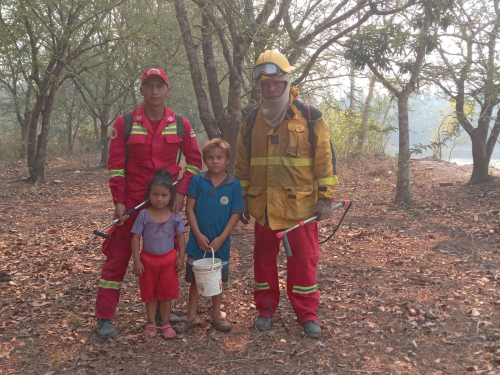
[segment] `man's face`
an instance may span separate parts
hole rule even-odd
[[[280,98],[283,94],[286,88],[287,82],[283,81],[272,81],[266,80],[261,83],[261,92],[264,99],[269,100],[274,100]]]
[[[161,77],[156,77],[154,76],[147,79],[143,84],[140,89],[141,94],[144,98],[145,105],[159,106],[163,106],[166,98],[170,94],[170,89],[166,83]]]

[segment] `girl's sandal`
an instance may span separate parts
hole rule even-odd
[[[172,327],[171,325],[164,325],[161,329],[160,331],[163,338],[166,339],[172,339],[176,337],[176,333]]]
[[[194,328],[199,324],[194,321],[190,321],[186,319],[182,319],[180,323],[176,324],[173,328],[174,329],[176,333],[181,334],[187,333],[190,330]]]
[[[214,321],[213,324],[216,329],[217,330],[221,332],[227,332],[231,331],[231,327],[232,328],[228,321],[224,318],[221,318]]]
[[[153,324],[150,324],[146,326],[144,331],[142,336],[149,337],[147,338],[155,336],[157,332],[157,326]]]

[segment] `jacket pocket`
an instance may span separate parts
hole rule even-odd
[[[288,220],[299,221],[304,220],[311,216],[314,211],[316,197],[313,186],[305,186],[301,187],[285,187],[285,219]]]
[[[181,138],[176,135],[178,134],[168,134],[164,137],[166,137],[166,142],[170,144],[179,144],[182,140]]]
[[[296,157],[300,158],[304,158],[311,157],[312,153],[312,146],[309,144],[307,127],[303,124],[299,123],[289,123],[288,128],[289,134],[287,148],[287,154]]]
[[[139,134],[131,134],[126,144],[129,146],[129,159],[143,160],[146,154],[145,149],[145,144],[147,135]]]
[[[265,208],[266,204],[266,197],[264,193],[262,187],[254,186],[249,186],[247,193],[247,200],[248,210],[251,216],[257,219],[264,217]]]

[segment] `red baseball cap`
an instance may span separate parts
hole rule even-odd
[[[168,86],[169,82],[169,81],[167,76],[164,70],[157,68],[148,68],[143,74],[142,76],[141,85],[149,78],[153,76],[158,76],[162,78],[166,83]]]

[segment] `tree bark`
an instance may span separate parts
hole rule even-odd
[[[180,28],[186,52],[195,93],[197,99],[199,115],[209,138],[210,139],[215,138],[220,136],[220,132],[214,118],[210,112],[208,100],[203,84],[202,74],[199,66],[197,54],[188,20],[185,4],[183,0],[175,0],[175,6],[177,18]]]
[[[27,154],[28,133],[29,131],[30,113],[28,112],[29,113],[25,113],[25,118],[20,122],[21,130],[21,145],[19,154],[19,158],[26,158]]]
[[[109,142],[110,138],[108,137],[109,117],[110,111],[109,107],[105,107],[102,115],[100,119],[100,136],[101,156],[99,166],[103,168],[107,168],[109,152]]]
[[[28,180],[36,184],[45,180],[45,167],[47,146],[50,127],[51,115],[57,90],[57,84],[53,83],[50,87],[48,94],[43,99],[42,109],[40,112],[42,119],[41,130],[36,143],[36,150],[32,155],[32,162],[29,164],[30,172]],[[33,116],[34,123],[38,117]],[[30,134],[32,129],[30,128]]]
[[[397,182],[395,202],[400,203],[411,203],[410,176],[410,172],[409,163],[410,159],[409,140],[408,103],[409,95],[400,94],[397,96],[398,100],[398,109],[399,131],[399,150],[398,159]]]
[[[75,100],[76,90],[76,86],[75,88],[75,92],[73,93],[73,97],[71,103],[71,105],[69,109],[67,121],[67,149],[69,154],[70,154],[72,149],[73,121],[74,108],[76,99]]]
[[[481,183],[489,179],[488,169],[491,155],[487,155],[485,137],[477,130],[481,130],[479,128],[475,128],[471,135],[472,146],[473,168],[472,174],[468,183],[470,185]]]
[[[368,93],[363,110],[360,130],[358,142],[358,147],[357,147],[359,155],[362,155],[365,141],[366,137],[366,130],[371,102],[373,95],[376,78],[373,74],[370,79],[370,84]]]
[[[354,61],[350,61],[350,88],[349,101],[349,105],[348,110],[353,111],[355,108],[355,94],[356,96],[355,89],[355,74]]]
[[[32,88],[29,84],[26,94],[24,106],[24,117],[18,112],[18,118],[21,128],[21,144],[19,156],[21,158],[26,158],[27,154],[27,147],[29,127],[30,119],[31,115],[30,104],[32,93]]]
[[[92,113],[91,115],[93,120],[93,123],[96,146],[99,146],[100,144],[100,136],[98,124],[98,117],[96,116]]]

